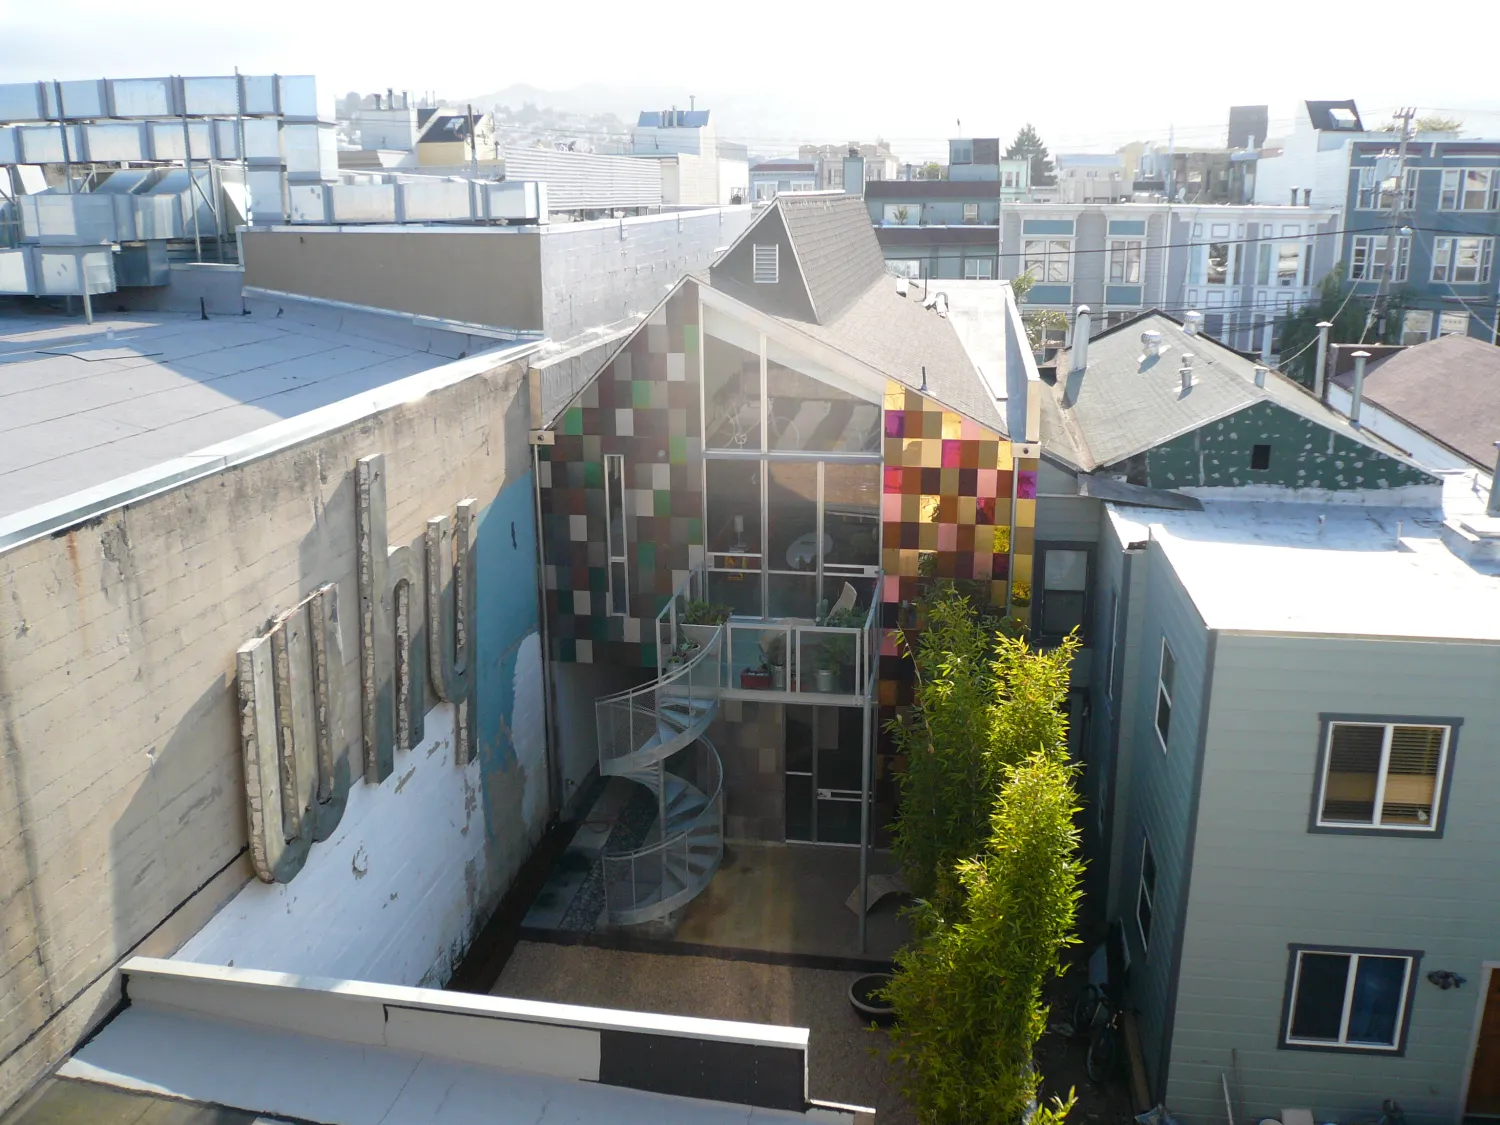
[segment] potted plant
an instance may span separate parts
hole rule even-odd
[[[817,682],[819,691],[854,690],[853,666],[856,652],[855,637],[846,633],[824,635],[823,646],[818,656]],[[835,609],[819,623],[825,627],[856,629],[864,627],[866,614],[855,605],[842,609]]]
[[[846,639],[841,637],[829,637],[817,653],[815,678],[816,690],[822,693],[834,693],[838,686],[838,674],[841,663],[835,651],[833,642]]]
[[[712,604],[703,600],[694,600],[687,603],[679,622],[679,628],[683,636],[701,646],[705,646],[712,643],[719,629],[731,616],[732,610],[730,606]]]
[[[763,661],[758,667],[742,669],[740,675],[740,685],[743,690],[768,690],[772,685],[770,667]]]
[[[779,632],[762,641],[762,647],[765,654],[765,663],[769,666],[772,690],[786,690],[786,634]]]

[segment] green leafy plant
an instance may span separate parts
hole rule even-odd
[[[782,632],[777,632],[764,642],[763,647],[766,662],[772,666],[784,666],[786,662],[786,634]]]
[[[1047,186],[1056,183],[1049,152],[1035,127],[1028,122],[1019,131],[1004,154],[1006,159],[1026,158],[1030,164],[1030,181],[1033,186]]]
[[[712,604],[703,600],[694,600],[687,603],[681,619],[682,624],[715,626],[725,623],[733,612],[731,606]]]
[[[1011,599],[1012,605],[1020,607],[1029,607],[1031,600],[1032,588],[1030,582],[1023,579],[1017,579],[1012,584]]]
[[[907,1094],[925,1125],[989,1125],[1022,1121],[1036,1097],[1039,1080],[1033,1061],[1034,1045],[1046,1028],[1045,983],[1062,972],[1061,951],[1078,940],[1073,932],[1083,867],[1077,855],[1079,833],[1073,771],[1060,744],[1038,749],[1005,770],[983,852],[956,868],[967,901],[956,920],[931,920],[920,928],[927,936],[897,953],[895,975],[883,992],[896,1011],[893,1056],[907,1068]],[[1072,1095],[1042,1108],[1050,1121],[1061,1122],[1074,1105]]]
[[[946,581],[917,610],[924,627],[915,640],[907,632],[898,633],[898,643],[914,660],[917,686],[911,713],[888,724],[898,751],[906,755],[907,767],[900,777],[901,812],[894,826],[893,852],[914,895],[932,905],[938,918],[955,917],[965,895],[957,879],[957,865],[981,853],[989,833],[989,819],[1005,768],[1040,746],[1061,744],[1066,734],[1065,703],[1071,663],[1078,646],[1074,638],[1049,651],[1034,651],[1019,637],[1006,635],[989,609]]]
[[[1039,310],[1028,312],[1022,311],[1022,322],[1028,337],[1028,345],[1034,353],[1040,352],[1048,343],[1049,335],[1058,331],[1066,332],[1068,325],[1066,314],[1057,310]],[[1011,287],[1018,305],[1025,305],[1037,278],[1030,271],[1022,273],[1011,280]]]

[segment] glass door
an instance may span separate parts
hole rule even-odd
[[[864,722],[862,709],[790,705],[786,706],[786,785],[785,836],[786,840],[857,846],[860,841],[861,813],[860,809]]]

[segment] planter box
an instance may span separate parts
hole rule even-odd
[[[719,635],[722,626],[689,624],[683,623],[678,626],[684,638],[696,644],[701,648],[710,646]]]
[[[754,672],[747,669],[740,672],[740,685],[743,690],[768,690],[771,686],[771,677],[769,673]]]

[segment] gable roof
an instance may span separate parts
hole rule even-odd
[[[430,119],[418,139],[418,143],[467,141],[469,137],[468,118],[467,114],[437,114]],[[475,114],[476,127],[481,119],[481,114]]]
[[[1364,132],[1364,126],[1359,116],[1356,103],[1352,99],[1340,101],[1317,101],[1309,100],[1304,103],[1313,128],[1319,130],[1349,132]],[[1339,122],[1331,111],[1336,109],[1347,110],[1353,115],[1352,125]]]
[[[1494,441],[1500,438],[1500,348],[1466,335],[1450,335],[1404,349],[1368,367],[1362,389],[1364,399],[1429,436],[1486,471],[1495,467]],[[1352,387],[1353,373],[1338,374],[1333,381],[1348,389]]]
[[[774,208],[779,210],[799,261],[818,323],[830,323],[873,283],[886,276],[885,261],[873,228],[867,206],[859,196],[836,193],[805,193],[778,196]]]
[[[1067,460],[1085,470],[1112,465],[1260,402],[1269,401],[1377,451],[1409,464],[1411,460],[1394,447],[1360,428],[1279,372],[1269,371],[1263,388],[1254,384],[1255,363],[1200,332],[1190,337],[1176,319],[1152,310],[1104,332],[1090,340],[1087,370],[1070,374],[1071,352],[1059,356],[1057,383],[1049,388],[1055,402],[1044,405],[1043,420],[1064,428],[1046,437],[1059,440]],[[1182,394],[1179,372],[1181,353],[1192,353],[1195,383],[1189,393]],[[1162,333],[1162,354],[1144,358],[1140,333],[1148,328]]]

